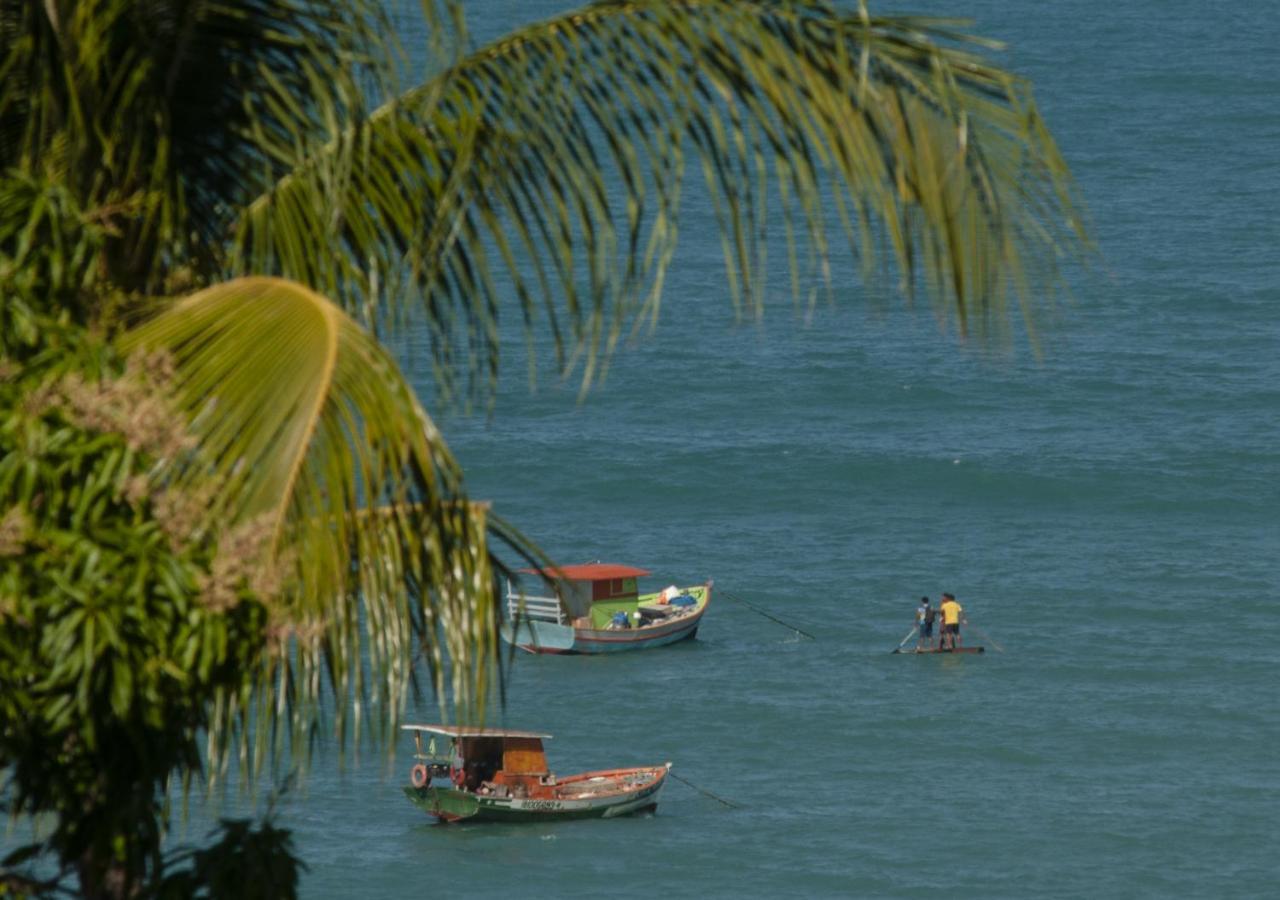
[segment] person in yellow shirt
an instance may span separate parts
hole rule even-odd
[[[943,620],[940,641],[940,650],[952,650],[961,645],[960,634],[960,623],[968,623],[963,614],[963,608],[951,593],[943,593],[939,611]]]

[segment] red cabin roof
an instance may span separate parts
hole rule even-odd
[[[625,565],[601,563],[562,566],[557,568],[529,569],[521,571],[542,575],[549,578],[573,581],[596,581],[647,576],[649,571]]]

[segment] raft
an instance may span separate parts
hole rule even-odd
[[[928,648],[923,649],[909,648],[899,648],[891,652],[897,654],[980,654],[985,652],[984,646],[965,646],[952,649]]]

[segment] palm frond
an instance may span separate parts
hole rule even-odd
[[[497,658],[494,572],[486,544],[486,508],[467,501],[456,462],[385,349],[334,305],[300,284],[269,278],[249,278],[218,285],[186,298],[123,337],[123,350],[164,350],[173,358],[175,402],[190,417],[199,452],[169,462],[159,477],[191,495],[215,484],[206,513],[212,533],[253,533],[279,583],[267,598],[273,641],[253,696],[226,697],[210,735],[213,759],[226,762],[234,722],[242,739],[257,735],[256,761],[266,760],[272,734],[289,734],[300,753],[319,717],[322,692],[333,691],[339,735],[369,727],[385,738],[395,726],[420,658],[424,658],[438,697],[445,697],[446,675],[460,717],[479,716]]]
[[[381,3],[370,0],[247,0],[238,3],[148,2],[141,0],[0,0],[0,168],[57,175],[84,209],[128,208],[109,222],[114,237],[103,260],[117,286],[156,293],[173,270],[195,270],[205,278],[213,274],[225,233],[239,208],[287,173],[298,147],[333,125],[338,117],[362,118],[367,95],[393,91],[396,49]]]
[[[1000,332],[1015,299],[1032,329],[1036,311],[1060,283],[1059,260],[1083,256],[1089,246],[1068,171],[1034,105],[1029,85],[988,60],[995,43],[975,37],[950,20],[873,16],[815,0],[630,0],[600,3],[520,30],[467,56],[426,84],[395,99],[356,127],[336,130],[240,219],[234,242],[236,271],[267,270],[321,285],[349,309],[400,310],[422,298],[433,333],[437,373],[447,387],[460,359],[482,360],[492,382],[498,361],[498,312],[514,299],[526,324],[546,318],[564,371],[581,359],[584,385],[589,384],[628,325],[654,319],[675,241],[686,163],[699,162],[722,230],[729,292],[740,314],[759,315],[765,294],[770,218],[781,218],[796,299],[809,281],[833,289],[829,229],[836,220],[868,286],[892,271],[909,298],[921,282],[941,318],[963,334]],[[308,258],[302,248],[323,233],[324,259]],[[796,248],[803,235],[811,248],[807,258]]]

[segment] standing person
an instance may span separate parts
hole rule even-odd
[[[951,593],[943,593],[939,611],[942,615],[943,619],[940,648],[944,650],[953,650],[960,645],[960,624],[968,622],[963,616],[963,608]]]
[[[926,596],[921,598],[920,604],[916,611],[916,620],[919,631],[917,645],[917,650],[932,646],[933,627],[936,611],[930,604],[930,598]]]

